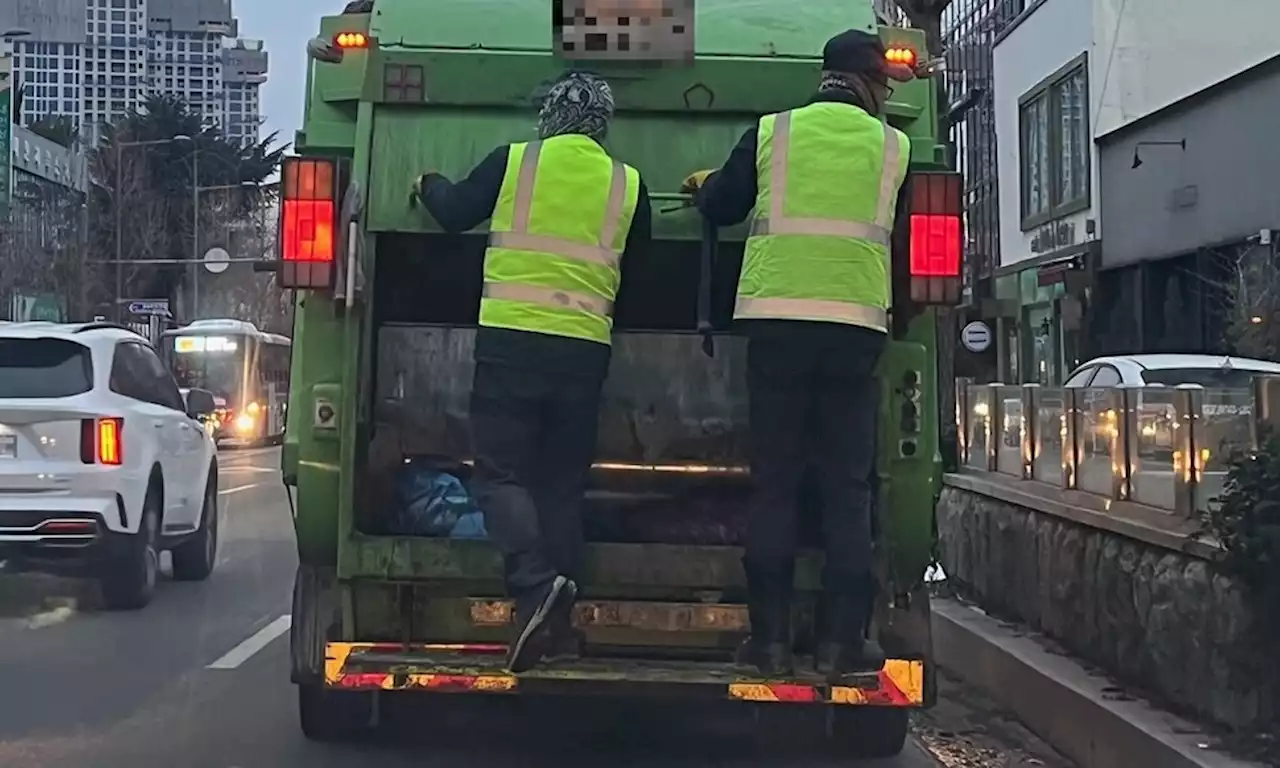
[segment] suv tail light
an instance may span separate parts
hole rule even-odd
[[[122,464],[123,418],[111,418],[85,419],[81,420],[81,444],[80,449],[81,461],[86,464],[99,464],[111,466],[118,466]]]
[[[336,248],[335,242],[337,202],[336,163],[330,159],[291,157],[284,160],[282,172],[283,192],[279,240],[281,286],[290,289],[329,289],[333,285]]]
[[[957,173],[921,173],[913,176],[911,190],[909,267],[911,300],[915,303],[929,305],[959,305],[962,292],[962,256],[963,228],[961,216],[961,176]]]

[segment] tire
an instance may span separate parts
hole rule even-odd
[[[195,535],[173,548],[171,554],[174,579],[178,581],[202,581],[207,579],[215,568],[217,557],[219,526],[219,516],[217,500],[217,471],[211,466],[202,504],[200,526]]]
[[[841,756],[862,759],[878,759],[891,758],[900,754],[904,748],[909,732],[910,718],[908,709],[897,707],[855,706],[835,706],[829,714],[833,718],[828,736],[828,745]]]
[[[101,579],[101,585],[105,606],[110,610],[138,610],[148,605],[154,595],[159,573],[159,551],[158,547],[161,513],[163,502],[159,482],[155,481],[148,489],[144,500],[137,534],[121,534],[107,554]]]
[[[318,684],[302,684],[297,686],[300,726],[305,737],[312,741],[333,743],[356,740],[372,731],[373,693],[328,690]]]

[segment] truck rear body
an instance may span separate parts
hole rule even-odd
[[[502,669],[512,608],[504,596],[501,557],[486,540],[387,534],[383,527],[397,475],[416,465],[437,468],[467,480],[472,457],[468,404],[486,232],[445,235],[408,194],[415,176],[432,169],[458,180],[495,146],[534,138],[532,97],[567,66],[551,53],[546,3],[425,3],[420,0],[378,0],[377,13],[323,18],[321,37],[352,42],[340,63],[313,62],[299,153],[307,158],[336,159],[331,261],[318,287],[299,291],[284,466],[287,482],[296,486],[296,525],[301,566],[295,592],[293,674],[296,683],[333,689],[389,691],[660,694],[898,707],[927,706],[934,696],[925,572],[932,559],[933,509],[939,483],[935,308],[958,295],[958,204],[958,182],[946,169],[938,137],[935,83],[924,78],[897,87],[889,119],[911,136],[916,223],[903,211],[895,238],[893,339],[881,365],[882,411],[878,442],[877,567],[885,586],[875,623],[891,662],[849,686],[830,686],[817,679],[757,680],[733,672],[731,652],[748,629],[740,548],[748,489],[745,341],[728,333],[746,226],[721,230],[713,284],[714,357],[704,356],[696,329],[702,223],[677,190],[689,171],[718,167],[740,135],[759,116],[806,102],[818,80],[817,52],[830,34],[865,21],[871,10],[823,1],[801,12],[766,2],[745,16],[726,0],[701,0],[698,13],[698,58],[677,68],[616,61],[592,66],[613,85],[618,111],[607,142],[611,152],[643,173],[654,206],[654,241],[646,258],[631,263],[616,307],[613,360],[601,407],[598,449],[584,515],[589,552],[575,621],[587,637],[587,655],[579,662],[513,676]],[[808,648],[821,565],[815,502],[803,503],[807,546],[796,569],[798,648]],[[924,37],[916,30],[883,28],[886,43],[924,55]],[[927,266],[930,226],[957,268]],[[915,239],[919,269],[907,269]]]

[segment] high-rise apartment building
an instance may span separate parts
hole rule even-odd
[[[259,88],[267,80],[268,56],[262,41],[238,39],[225,42],[222,51],[222,71],[225,90],[223,131],[230,140],[246,143],[256,143],[259,139],[259,128],[262,123]]]
[[[237,23],[231,14],[230,0],[147,0],[148,90],[181,97],[210,123],[222,123],[225,90],[222,75],[222,46],[224,38],[236,36]]]
[[[87,5],[83,56],[84,95],[80,117],[83,130],[96,140],[101,125],[138,107],[145,95],[147,37],[146,20],[146,0],[85,0]],[[42,116],[38,110],[32,110],[29,116],[33,118]]]
[[[231,0],[1,0],[0,5],[0,38],[7,35],[12,42],[16,83],[23,88],[22,122],[28,124],[48,115],[66,115],[76,119],[86,140],[97,142],[102,126],[138,107],[152,93],[171,94],[182,98],[210,124],[221,125],[232,138],[256,140],[260,118],[259,86],[266,80],[267,56],[260,41],[238,41],[238,24],[232,13]]]
[[[4,50],[12,53],[14,88],[22,91],[22,122],[30,122],[33,115],[66,114],[79,118],[83,96],[81,78],[86,38],[87,0],[3,0],[0,4],[0,37],[5,37]]]

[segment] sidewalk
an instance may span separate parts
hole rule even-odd
[[[1091,672],[1075,660],[1056,651],[1031,633],[991,617],[977,607],[944,597],[933,599],[933,645],[939,666],[982,690],[1023,722],[1031,731],[1082,768],[1266,768],[1264,764],[1238,760],[1218,750],[1217,740],[1198,726],[1126,694],[1118,685],[1099,672]]]

